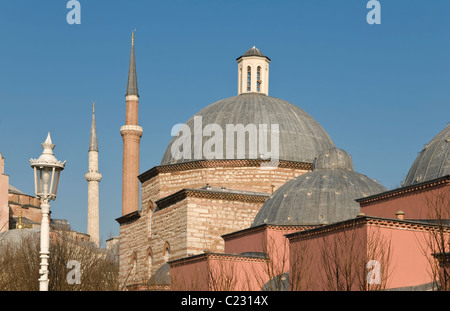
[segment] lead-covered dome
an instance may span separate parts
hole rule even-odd
[[[314,171],[297,177],[293,180],[288,182],[275,191],[262,207],[255,218],[252,227],[264,224],[283,225],[317,225],[333,223],[356,217],[360,210],[359,204],[354,200],[386,191],[385,187],[368,177],[353,170],[353,163],[349,154],[341,149],[333,148],[318,155],[314,162]]]
[[[418,183],[434,179],[448,175],[450,175],[450,125],[447,125],[445,129],[443,130],[428,143],[420,153],[411,167],[403,185],[404,186],[409,186]]]
[[[312,162],[317,154],[334,146],[333,141],[321,125],[302,109],[284,100],[257,93],[245,93],[240,95],[220,100],[206,107],[185,123],[191,131],[191,148],[190,159],[181,156],[181,148],[175,148],[178,152],[173,150],[172,146],[179,137],[175,136],[170,143],[161,161],[161,165],[165,165],[200,160],[194,153],[194,117],[201,117],[202,125],[204,127],[210,124],[217,124],[223,131],[223,148],[222,159],[230,160],[235,159],[253,159],[258,157],[259,153],[255,155],[249,148],[249,139],[248,133],[245,140],[245,157],[239,156],[237,144],[237,134],[235,138],[234,153],[227,153],[226,138],[226,131],[227,125],[241,125],[246,126],[253,123],[258,129],[258,134],[262,133],[259,129],[259,125],[266,125],[269,130],[274,129],[273,124],[279,124],[279,160],[303,162]],[[262,136],[267,137],[267,145],[270,152],[271,145],[271,137],[270,132]],[[210,137],[204,136],[202,148]],[[201,159],[206,159],[204,153]],[[239,130],[235,133],[244,133]]]

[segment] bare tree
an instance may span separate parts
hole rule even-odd
[[[439,290],[446,291],[450,291],[450,243],[449,239],[450,235],[450,191],[446,188],[442,188],[438,191],[427,195],[425,199],[428,213],[427,217],[429,222],[434,225],[432,230],[429,230],[425,244],[422,248],[422,250],[429,262],[430,268],[430,275],[434,283],[439,285]]]
[[[104,251],[99,249],[92,245],[77,242],[62,233],[52,232],[50,240],[49,277],[49,291],[97,291],[118,290],[118,262],[111,260]],[[39,291],[39,274],[40,260],[39,256],[40,246],[38,233],[22,236],[19,240],[3,241],[0,246],[2,256],[0,262],[0,290],[17,291]],[[72,281],[69,277],[72,272],[76,274],[79,272],[79,280]],[[70,262],[78,263],[71,267]],[[78,272],[73,270],[80,268]]]
[[[390,270],[391,250],[390,241],[382,236],[379,230],[370,230],[368,225],[364,231],[363,223],[358,224],[355,220],[348,223],[348,227],[342,228],[333,232],[333,234],[327,234],[322,237],[320,254],[324,289],[333,291],[372,290],[381,290],[386,288],[388,284],[390,275]]]
[[[275,237],[268,232],[266,232],[266,238],[261,241],[261,248],[263,251],[264,261],[263,268],[263,272],[255,272],[253,276],[261,289],[269,291],[280,291],[288,289],[287,282],[288,284],[287,275],[289,268],[289,248],[288,241],[283,239],[284,241],[280,243],[275,240]]]
[[[233,261],[223,256],[220,261],[212,258],[214,256],[207,256],[208,266],[208,272],[209,286],[212,291],[232,291],[237,290],[237,275],[236,262]]]
[[[309,245],[310,244],[302,240],[295,243],[299,243],[298,247],[292,248],[290,250],[290,290],[295,291],[305,291],[316,286],[315,281],[312,275],[312,270],[315,264],[316,260],[313,254],[310,250]]]

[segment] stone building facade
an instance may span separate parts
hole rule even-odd
[[[282,161],[278,167],[271,170],[261,169],[261,161],[236,161],[202,161],[186,164],[178,164],[170,166],[158,166],[139,176],[142,183],[142,208],[133,214],[128,214],[117,219],[120,225],[120,277],[123,282],[129,284],[146,284],[149,279],[163,265],[169,261],[205,252],[224,252],[224,244],[222,235],[248,228],[261,207],[274,190],[288,181],[311,170],[311,164]],[[137,267],[135,275],[131,272],[133,265]]]
[[[130,168],[135,168],[139,158],[129,156],[138,152],[139,139],[135,139],[134,151],[127,150],[123,130],[124,148],[122,215],[116,220],[120,225],[120,280],[125,288],[132,289],[147,287],[164,288],[161,282],[152,282],[156,276],[166,276],[169,261],[210,252],[224,252],[223,235],[250,227],[259,210],[272,193],[287,182],[310,171],[316,154],[335,145],[324,129],[313,118],[300,108],[286,101],[268,96],[268,77],[270,59],[254,47],[237,59],[239,76],[238,83],[238,95],[219,101],[208,106],[186,122],[187,132],[178,132],[168,146],[160,164],[135,177],[141,182],[141,208],[135,207],[135,200],[139,197],[129,190]],[[126,120],[130,120],[129,114],[133,114],[133,126],[137,126],[137,105],[131,105],[130,96],[138,97],[135,56],[133,42],[126,96],[127,113]],[[218,135],[214,137],[214,148],[210,148],[212,140],[205,138],[198,143],[198,133],[203,134],[211,126],[228,135],[231,124],[232,139],[229,135],[222,141]],[[200,116],[203,122],[199,130],[196,121]],[[215,156],[204,153],[209,149]]]

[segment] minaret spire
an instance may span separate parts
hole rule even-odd
[[[87,232],[90,236],[90,240],[95,243],[98,247],[100,243],[99,238],[99,182],[101,181],[102,177],[98,170],[98,155],[99,151],[98,147],[96,126],[95,119],[95,103],[93,103],[92,121],[91,128],[91,132],[89,150],[89,163],[88,172],[85,176],[86,180],[88,183],[88,211],[87,228]]]
[[[132,40],[131,51],[129,69],[128,77],[128,81],[126,95],[134,95],[139,97],[138,90],[137,80],[136,67],[135,57],[134,46],[134,30],[132,33]]]
[[[135,211],[139,210],[139,196],[140,186],[138,178],[139,172],[139,164],[140,140],[143,132],[142,128],[138,124],[138,114],[139,96],[137,82],[136,67],[134,45],[134,30],[132,33],[132,40],[128,79],[126,95],[126,102],[125,125],[121,127],[120,131],[123,139],[123,164],[122,187],[122,215],[126,215]]]
[[[91,135],[90,140],[89,151],[97,151],[98,153],[98,148],[97,135],[95,117],[95,101],[93,104],[93,110],[91,128]]]

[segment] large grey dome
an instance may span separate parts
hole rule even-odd
[[[352,161],[348,153],[341,149],[334,148],[326,151],[319,155],[314,163],[314,171],[300,176],[282,186],[268,199],[254,219],[252,226],[256,226],[264,224],[285,225],[317,225],[337,222],[356,217],[360,210],[359,204],[354,200],[387,191],[384,186],[364,175],[354,171]]]
[[[407,186],[441,177],[446,175],[450,175],[450,125],[447,125],[445,129],[443,130],[428,143],[420,153],[413,164],[404,182],[403,186]]]
[[[261,124],[267,125],[269,132],[272,124],[279,124],[279,160],[303,162],[312,162],[317,154],[334,146],[333,142],[321,125],[302,109],[284,100],[257,93],[248,93],[224,99],[216,102],[203,109],[185,123],[191,130],[191,148],[190,159],[181,156],[182,148],[173,148],[178,151],[173,154],[172,146],[178,137],[174,137],[167,148],[160,165],[164,165],[187,162],[200,159],[194,156],[194,117],[201,116],[203,127],[209,124],[218,124],[223,130],[223,159],[254,159],[260,155],[249,152],[248,133],[245,142],[245,156],[238,156],[235,138],[234,156],[227,155],[226,142],[226,124],[236,125],[240,124],[244,125],[253,124],[257,127]],[[267,137],[268,152],[272,147],[270,132],[263,137]],[[206,141],[211,137],[203,137],[203,147]],[[204,155],[202,159],[206,159]]]

